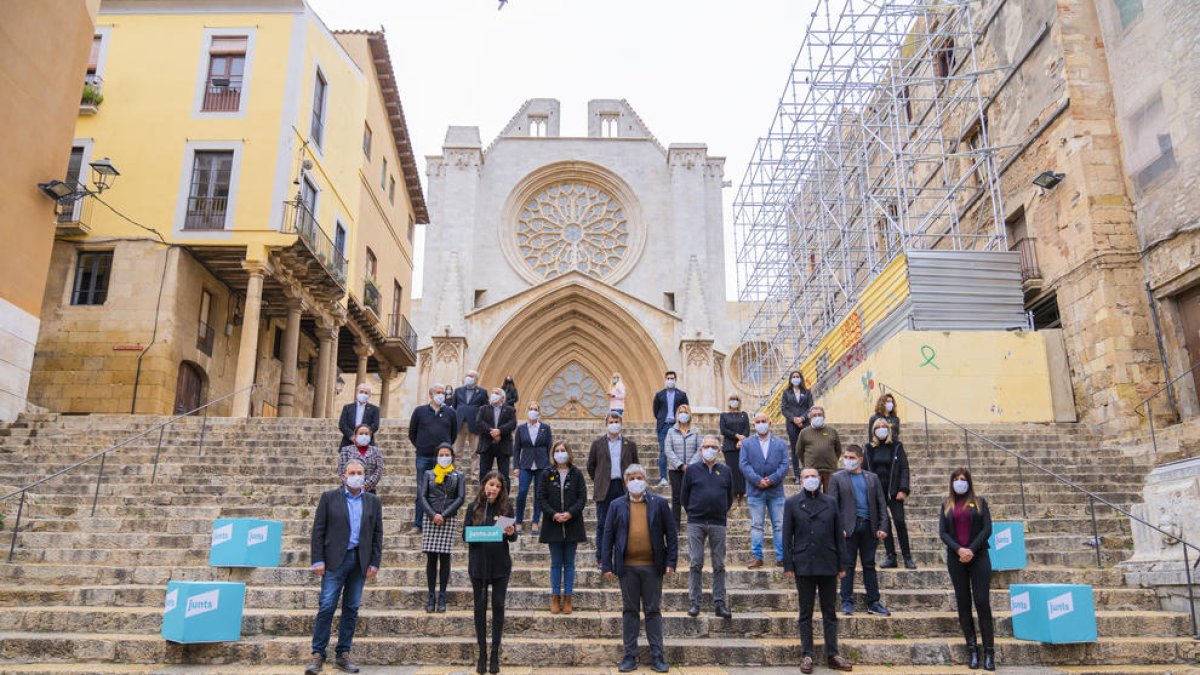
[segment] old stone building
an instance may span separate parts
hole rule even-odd
[[[592,418],[607,411],[610,374],[620,371],[628,388],[627,416],[634,420],[651,419],[651,397],[661,387],[664,370],[675,369],[694,406],[715,411],[725,393],[724,361],[736,332],[725,302],[721,195],[724,159],[710,156],[702,143],[661,145],[625,100],[594,100],[587,103],[587,137],[561,136],[559,101],[534,98],[525,103],[492,143],[484,148],[476,127],[450,127],[440,155],[427,159],[431,214],[424,275],[424,296],[414,316],[421,342],[418,378],[408,378],[410,402],[423,401],[429,383],[460,383],[465,369],[478,368],[483,384],[496,385],[511,374],[526,400],[539,400],[548,418]]]

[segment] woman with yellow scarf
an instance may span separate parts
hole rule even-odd
[[[454,465],[454,450],[452,444],[444,443],[438,447],[436,464],[433,469],[425,471],[419,478],[418,493],[419,503],[424,512],[424,525],[421,538],[422,550],[427,556],[426,574],[428,590],[427,613],[446,611],[446,588],[449,580],[451,555],[454,544],[459,539],[459,528],[457,512],[465,501],[465,480],[462,474]],[[438,591],[435,597],[435,581],[440,582]]]

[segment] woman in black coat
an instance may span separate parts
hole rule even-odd
[[[898,567],[895,540],[899,539],[900,548],[906,569],[917,569],[911,552],[903,505],[910,492],[910,474],[906,451],[902,443],[894,438],[890,424],[882,418],[873,423],[871,443],[865,449],[866,469],[873,472],[878,476],[883,487],[890,515],[889,536],[883,540],[887,557],[879,567],[885,569]],[[895,525],[895,539],[891,536],[891,525]]]
[[[551,556],[551,614],[572,614],[572,599],[575,576],[575,561],[577,545],[587,539],[583,513],[587,500],[587,486],[583,473],[573,465],[570,448],[567,443],[560,441],[554,444],[552,456],[553,466],[542,474],[540,485],[537,492],[543,519],[539,541],[549,545]]]
[[[473,587],[475,633],[479,649],[479,656],[476,673],[498,673],[500,668],[500,648],[504,622],[506,593],[512,566],[508,543],[516,540],[515,526],[509,524],[501,541],[469,543],[468,573]],[[508,498],[505,478],[498,472],[492,471],[486,475],[473,505],[465,512],[464,539],[467,528],[475,526],[494,526],[500,516],[512,517],[515,508]],[[489,585],[492,592],[492,649],[489,662],[487,658],[487,610]]]
[[[721,413],[719,419],[719,431],[723,440],[722,452],[724,456],[724,462],[730,469],[733,482],[735,502],[744,500],[746,489],[745,479],[741,471],[739,461],[742,441],[750,435],[751,424],[748,414],[741,409],[741,400],[738,394],[730,394],[728,404],[729,410]]]
[[[808,422],[808,415],[813,403],[813,398],[810,391],[806,386],[802,373],[793,370],[789,375],[789,381],[786,389],[781,396],[780,411],[786,422],[786,427],[789,439],[789,450],[791,454],[794,478],[798,484],[800,480],[800,471],[799,460],[796,451],[796,445],[799,434],[802,429]]]
[[[975,495],[970,471],[959,467],[951,473],[949,495],[944,504],[939,519],[939,534],[947,549],[947,566],[954,590],[960,626],[966,640],[970,669],[977,669],[980,665],[980,652],[976,645],[975,627],[971,612],[972,599],[978,614],[982,644],[983,668],[989,671],[995,670],[994,649],[994,624],[990,603],[990,582],[992,571],[988,549],[988,542],[992,532],[992,521],[986,500]]]
[[[465,501],[465,477],[454,465],[454,450],[450,442],[439,445],[436,468],[423,472],[419,478],[418,501],[424,513],[424,525],[421,536],[422,550],[427,556],[426,572],[428,589],[426,612],[446,612],[446,590],[451,570],[450,566],[453,547],[458,535],[458,511]],[[435,581],[440,582],[440,590],[435,598]]]

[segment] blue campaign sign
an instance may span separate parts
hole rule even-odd
[[[230,582],[193,582],[171,581],[168,585],[165,599],[161,635],[164,639],[179,643],[199,643],[240,641],[246,584]]]
[[[1010,600],[1014,637],[1018,639],[1058,644],[1069,643],[1095,642],[1098,638],[1092,586],[1088,585],[1046,584],[1015,584],[1010,587]]]
[[[278,521],[251,519],[219,519],[214,521],[210,552],[210,565],[221,567],[278,567],[280,563],[282,543],[283,523]]]
[[[993,522],[993,535],[989,539],[989,555],[994,571],[1025,569],[1027,565],[1027,560],[1024,530],[1024,522]]]
[[[498,542],[503,540],[504,534],[503,530],[498,526],[474,526],[464,528],[466,543]]]

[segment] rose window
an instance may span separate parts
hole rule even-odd
[[[522,258],[539,277],[549,279],[576,270],[597,278],[608,276],[626,256],[630,245],[630,227],[621,205],[602,189],[580,182],[563,182],[538,192],[522,207],[517,224],[517,245]]]

